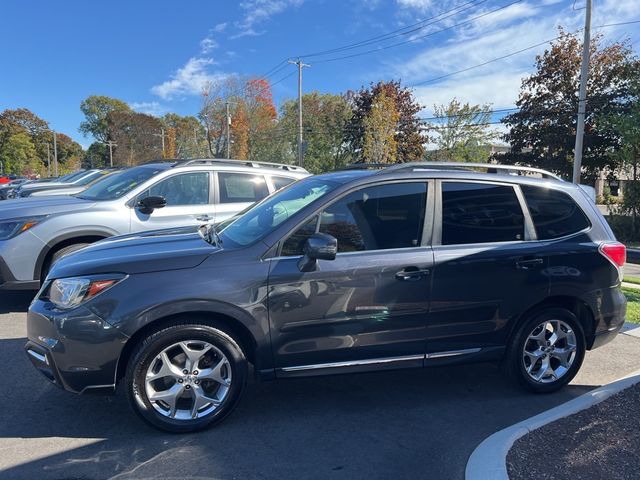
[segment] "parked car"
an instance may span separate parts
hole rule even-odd
[[[123,170],[122,168],[108,168],[110,169],[101,170],[99,175],[88,177],[73,184],[58,186],[54,186],[51,188],[43,189],[35,191],[28,196],[30,197],[39,197],[65,195],[75,195],[79,194],[96,183],[101,181],[108,175],[112,175]]]
[[[21,178],[13,180],[6,184],[0,186],[0,200],[6,200],[11,193],[17,188],[26,183],[30,181],[25,178]]]
[[[84,171],[66,178],[59,179],[56,181],[42,183],[26,184],[15,190],[15,198],[23,198],[33,196],[38,196],[47,195],[54,190],[69,189],[74,189],[78,187],[85,187],[92,182],[107,173],[107,170],[101,169],[93,169]]]
[[[27,354],[36,368],[56,385],[75,393],[112,393],[118,384],[126,391],[132,408],[148,423],[165,430],[185,433],[217,423],[235,408],[245,387],[249,362],[263,379],[495,360],[503,360],[509,374],[522,386],[534,392],[552,392],[567,384],[579,370],[586,351],[611,341],[624,323],[626,303],[620,287],[625,251],[585,191],[538,169],[484,165],[496,172],[542,173],[545,179],[477,172],[478,166],[420,163],[399,165],[380,170],[350,170],[305,178],[269,197],[218,229],[214,226],[132,234],[96,243],[57,262],[29,310]]]
[[[58,183],[63,183],[76,177],[79,176],[85,172],[85,170],[80,170],[69,174],[58,177],[49,177],[34,179],[30,179],[29,182],[25,182],[23,185],[31,184],[32,185],[37,184],[39,185],[47,183],[47,184],[55,182]],[[10,190],[7,195],[7,199],[12,199],[18,197],[17,191],[20,186],[17,188]]]
[[[300,167],[275,164],[212,160],[193,160],[152,163],[131,168],[104,178],[76,196],[64,196],[23,198],[0,203],[0,289],[38,289],[52,264],[64,255],[101,239],[131,232],[181,226],[195,225],[222,221],[287,184],[310,174]]]

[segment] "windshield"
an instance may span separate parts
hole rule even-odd
[[[80,176],[85,174],[86,170],[81,170],[56,178],[54,178],[53,181],[62,183],[71,181],[76,178],[80,177]]]
[[[223,224],[219,235],[224,246],[245,246],[265,237],[281,224],[305,207],[326,194],[339,185],[329,181],[310,178],[297,182],[264,200],[251,208],[227,225]]]
[[[125,170],[121,172],[106,176],[95,183],[85,190],[77,197],[82,199],[99,201],[108,200],[113,200],[121,197],[129,192],[142,183],[165,169],[154,166],[140,166]]]
[[[78,180],[71,182],[75,185],[82,186],[87,185],[106,173],[105,171],[96,171],[89,174],[88,174]]]

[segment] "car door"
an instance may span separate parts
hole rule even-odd
[[[135,207],[131,209],[131,232],[195,225],[214,222],[214,208],[211,202],[212,198],[212,181],[210,173],[206,171],[190,172],[176,173],[159,181],[148,189],[138,195],[134,201],[135,206],[143,198],[150,196],[163,196],[166,201],[166,206],[155,210],[149,214],[141,212],[139,208]]]
[[[438,182],[433,245],[435,265],[434,269],[431,307],[427,332],[427,359],[479,353],[481,349],[498,354],[505,344],[510,326],[527,308],[548,296],[549,281],[546,271],[548,260],[537,241],[519,186],[506,183],[445,180]]]
[[[217,185],[215,203],[215,222],[218,223],[228,219],[258,201],[262,200],[270,194],[265,177],[264,175],[229,171],[220,171],[216,173],[217,181]]]
[[[269,283],[269,310],[273,351],[278,376],[334,371],[339,367],[363,369],[398,365],[423,366],[426,322],[430,296],[430,274],[433,263],[432,249],[424,241],[430,235],[432,202],[427,202],[428,182],[402,182],[360,188],[334,201],[297,228],[282,242],[279,256],[271,260]],[[338,252],[334,261],[319,260],[316,271],[302,273],[297,266],[306,238],[317,231],[332,235],[338,240]]]

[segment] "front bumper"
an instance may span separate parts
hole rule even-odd
[[[75,393],[113,393],[115,389],[117,362],[128,337],[86,308],[79,307],[70,311],[57,310],[49,301],[35,300],[30,307],[27,319],[28,342],[25,346],[25,351],[33,366],[51,382],[65,390]]]
[[[30,230],[7,240],[0,240],[0,289],[5,290],[25,289],[30,290],[38,290],[40,283],[35,274],[38,257],[45,246],[45,243],[37,237]]]

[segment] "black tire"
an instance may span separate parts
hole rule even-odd
[[[551,307],[536,312],[529,316],[519,327],[513,336],[507,348],[505,359],[505,367],[509,376],[521,386],[530,391],[537,393],[549,393],[559,390],[571,381],[579,370],[584,358],[586,347],[584,328],[572,312],[563,308]],[[550,375],[545,382],[537,381],[527,372],[527,363],[532,360],[525,360],[524,350],[530,334],[533,334],[537,327],[546,321],[560,321],[569,326],[575,336],[575,355],[570,366],[560,377],[555,380]],[[559,360],[552,359],[553,355],[547,355],[550,362],[560,365]],[[531,344],[527,347],[531,350]]]
[[[209,325],[189,322],[172,325],[152,333],[143,340],[132,354],[129,361],[124,381],[128,400],[132,408],[144,421],[157,428],[174,433],[187,433],[210,427],[220,422],[235,409],[244,390],[248,375],[248,364],[244,352],[233,338],[222,330]],[[170,418],[158,412],[151,403],[146,393],[145,384],[146,373],[154,359],[165,349],[178,342],[205,341],[222,352],[228,361],[232,380],[224,399],[213,411],[201,417],[193,419],[179,419]]]
[[[41,274],[41,283],[44,281],[53,265],[64,256],[70,253],[74,252],[83,248],[91,244],[88,243],[78,243],[64,247],[57,251],[53,254],[50,260],[43,270]]]

